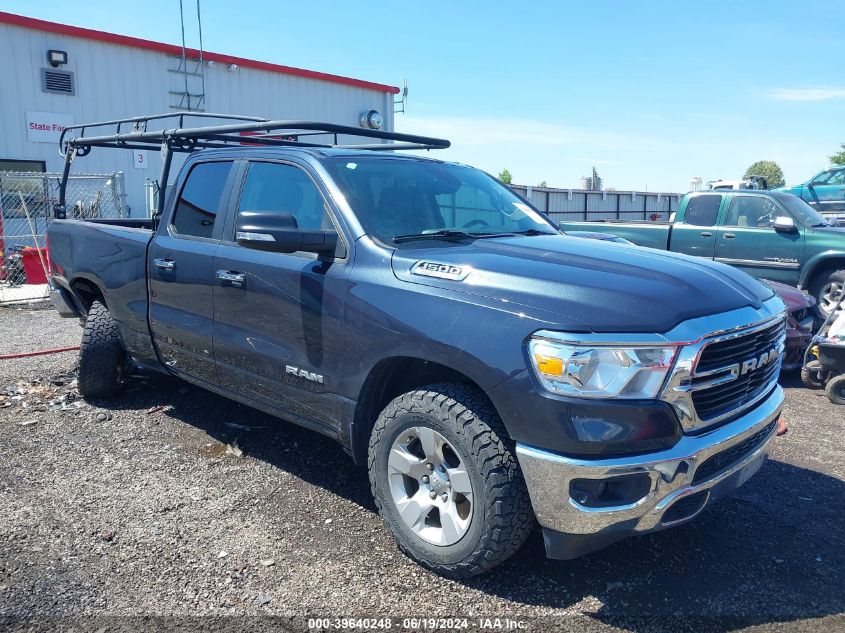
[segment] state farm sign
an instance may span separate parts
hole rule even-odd
[[[58,143],[62,131],[67,127],[73,125],[73,115],[69,113],[61,113],[26,111],[26,118],[27,138],[29,142],[44,143]]]

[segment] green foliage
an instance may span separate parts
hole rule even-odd
[[[502,183],[507,184],[512,184],[512,176],[509,170],[505,168],[498,174],[498,178]]]
[[[768,160],[761,160],[753,163],[746,171],[743,178],[748,178],[755,175],[765,177],[770,188],[774,188],[784,186],[785,181],[782,169],[776,162]]]
[[[548,185],[546,180],[542,180],[537,186],[537,187],[548,188]]]
[[[831,164],[836,165],[845,166],[845,143],[841,143],[841,151],[834,154],[829,157]]]

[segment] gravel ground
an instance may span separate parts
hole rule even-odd
[[[631,539],[573,562],[547,561],[538,530],[513,560],[481,578],[459,583],[433,576],[400,554],[375,513],[365,476],[333,441],[169,378],[133,378],[121,399],[93,405],[77,402],[72,384],[76,354],[63,354],[0,362],[0,489],[0,619],[0,628],[27,628],[23,618],[45,617],[49,625],[86,615],[126,623],[120,616],[154,616],[189,627],[202,615],[204,625],[247,629],[307,626],[301,617],[392,617],[396,628],[404,617],[468,617],[475,628],[479,616],[521,620],[527,629],[582,630],[843,630],[845,626],[845,555],[843,547],[845,508],[845,407],[835,407],[818,393],[802,389],[794,377],[786,377],[788,435],[777,440],[771,461],[736,494],[687,525],[655,535]],[[0,353],[78,344],[81,332],[75,320],[63,320],[50,310],[0,310]],[[295,619],[263,620],[264,616],[299,616]]]

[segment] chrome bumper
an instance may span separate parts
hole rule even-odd
[[[672,448],[662,452],[630,457],[591,460],[570,458],[519,444],[516,450],[537,519],[546,532],[547,553],[554,558],[571,558],[598,549],[627,536],[659,530],[692,519],[712,501],[734,490],[756,473],[767,457],[784,399],[783,389],[777,385],[769,396],[745,415],[711,432],[700,435],[686,435]],[[638,474],[646,474],[651,483],[645,496],[626,505],[587,507],[572,497],[570,485],[573,480],[605,480]],[[767,428],[772,427],[754,448],[700,481],[694,481],[698,468],[709,458],[728,450]],[[667,514],[675,504],[696,494],[696,503],[676,507],[685,511]]]
[[[60,316],[70,318],[78,318],[82,315],[66,300],[64,293],[51,282],[50,285],[50,299],[53,306]]]

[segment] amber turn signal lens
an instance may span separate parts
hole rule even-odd
[[[563,363],[562,359],[538,354],[534,356],[536,365],[539,371],[544,374],[558,376],[562,376],[563,372]]]

